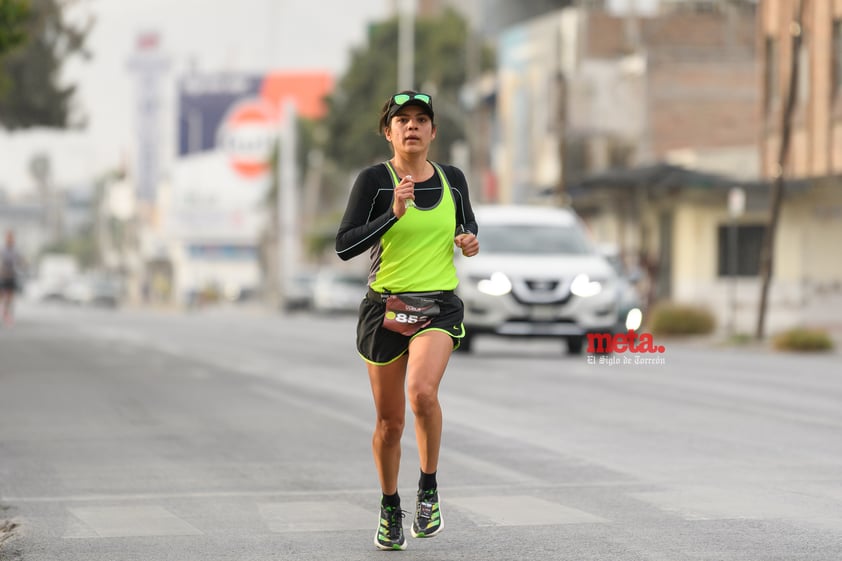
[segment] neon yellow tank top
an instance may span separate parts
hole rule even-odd
[[[373,267],[374,275],[370,285],[373,290],[380,292],[419,292],[455,289],[458,283],[453,257],[456,224],[455,205],[450,186],[442,169],[435,163],[431,161],[442,183],[442,195],[438,203],[432,208],[407,207],[405,214],[382,236]],[[389,162],[384,162],[396,187],[400,180]]]

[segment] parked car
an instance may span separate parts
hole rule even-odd
[[[313,306],[313,298],[316,275],[310,271],[298,271],[292,277],[289,284],[286,288],[284,303],[286,311],[301,311],[310,310]]]
[[[39,259],[36,276],[27,283],[26,291],[28,296],[36,300],[53,301],[61,301],[65,299],[64,292],[69,284],[80,275],[79,267],[74,257],[66,254],[49,253],[44,255]]]
[[[314,311],[323,313],[348,312],[358,312],[360,304],[366,293],[367,287],[367,276],[361,273],[323,268],[317,272],[313,287],[312,303]]]
[[[461,344],[463,350],[470,351],[475,336],[490,335],[510,337],[540,337],[564,339],[571,354],[582,353],[588,333],[614,332],[620,313],[620,283],[617,272],[591,240],[584,224],[572,209],[565,208],[530,206],[479,206],[474,210],[479,224],[480,253],[472,258],[457,257],[456,261],[460,282],[457,292],[464,302],[466,335]]]
[[[120,279],[109,275],[93,273],[88,273],[75,278],[65,285],[62,291],[62,299],[67,302],[80,305],[106,307],[117,307],[121,302],[123,294],[123,286]]]
[[[618,247],[614,245],[602,245],[601,250],[618,274],[619,288],[619,310],[618,323],[615,329],[616,332],[626,332],[630,330],[638,331],[643,321],[644,300],[637,286],[641,278],[640,271],[630,271],[621,258]]]

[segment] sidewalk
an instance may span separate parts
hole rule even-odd
[[[748,351],[768,353],[795,354],[801,354],[796,351],[786,351],[778,350],[773,347],[773,341],[775,334],[771,334],[761,341],[756,340],[752,335],[744,334],[733,336],[723,332],[718,332],[713,334],[705,335],[675,336],[660,335],[655,337],[657,341],[668,347],[672,345],[698,349],[705,348],[713,350],[720,349],[744,349]],[[842,355],[842,325],[833,328],[825,327],[833,342],[833,349],[829,351],[810,352],[805,350],[804,354],[827,354]]]

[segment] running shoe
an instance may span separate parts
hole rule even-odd
[[[378,531],[375,536],[374,542],[377,547],[382,550],[405,550],[407,545],[405,538],[402,524],[405,513],[399,507],[381,506]]]
[[[417,496],[416,510],[415,515],[411,529],[411,535],[416,538],[422,538],[436,536],[443,528],[443,521],[440,510],[439,497],[436,489],[423,491],[419,490]]]

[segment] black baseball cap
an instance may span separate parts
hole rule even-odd
[[[421,92],[408,90],[394,94],[389,100],[384,125],[387,125],[398,111],[403,107],[410,105],[415,105],[421,107],[430,118],[434,120],[434,112],[432,104],[432,96]]]

